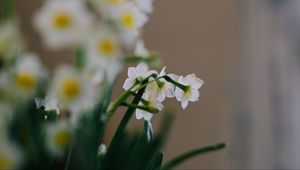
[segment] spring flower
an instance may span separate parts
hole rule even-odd
[[[15,93],[20,97],[27,98],[33,96],[36,91],[37,90],[40,79],[44,77],[46,73],[43,67],[38,58],[35,54],[29,53],[23,53],[17,60],[16,66],[16,70],[14,76],[14,80]]]
[[[190,74],[184,77],[182,76],[181,75],[178,79],[178,83],[182,84],[188,87],[189,88],[185,91],[184,91],[178,87],[176,87],[175,92],[176,99],[180,102],[183,109],[186,109],[190,100],[190,102],[195,102],[199,100],[200,95],[199,90],[202,86],[204,83],[204,81],[200,79],[194,74]]]
[[[146,92],[149,94],[155,95],[156,96],[158,101],[163,102],[166,98],[166,97],[170,98],[174,97],[174,95],[175,85],[172,84],[163,79],[161,79],[157,82],[153,82],[148,85],[146,89]],[[165,71],[166,67],[164,67],[159,74],[158,77],[161,77],[167,75]]]
[[[85,7],[85,2],[81,0],[47,0],[44,5],[37,13],[34,18],[34,24],[37,30],[42,34],[44,42],[49,48],[54,49],[78,45],[89,30],[91,26],[92,17],[88,10]]]
[[[154,71],[149,71],[149,69],[147,65],[143,63],[141,63],[136,67],[129,67],[128,70],[128,77],[125,82],[123,86],[123,89],[127,90],[131,88],[137,81],[143,81],[146,77],[150,76],[153,72]]]
[[[160,112],[163,108],[163,106],[161,102],[157,100],[156,96],[154,95],[144,94],[143,97],[144,100],[148,102],[147,103],[146,105],[141,102],[140,103],[139,105],[145,105],[145,106],[158,109]],[[143,119],[147,121],[150,121],[152,119],[153,115],[154,114],[147,111],[140,109],[136,109],[136,113],[135,115],[137,120]]]
[[[73,134],[72,129],[70,125],[70,123],[65,120],[59,120],[59,121],[47,125],[45,131],[46,129],[46,143],[48,147],[49,152],[56,156],[62,156],[62,155],[66,150],[71,143]]]
[[[45,99],[44,105],[46,109],[48,108],[53,110],[57,110],[57,106],[61,110],[67,110],[71,112],[71,118],[74,122],[78,119],[83,111],[90,108],[94,104],[95,100],[95,95],[94,90],[91,85],[89,81],[80,73],[73,67],[64,65],[58,68],[54,74],[53,83]]]
[[[105,77],[109,79],[112,82],[122,67],[120,59],[122,54],[121,51],[121,47],[119,43],[118,37],[112,32],[103,26],[98,30],[91,34],[91,35],[87,40],[86,44],[87,64],[86,71],[90,73],[87,73],[93,76],[94,82],[99,82]]]
[[[20,150],[17,146],[7,139],[4,139],[0,140],[0,168],[1,170],[12,169],[16,169],[20,166],[22,159],[22,155]]]
[[[153,9],[153,0],[134,0],[135,5],[137,5],[139,9],[143,12],[148,13],[152,13]]]
[[[134,52],[135,55],[146,58],[147,57],[149,56],[149,51],[145,48],[144,41],[140,40],[138,40],[135,47]]]
[[[0,60],[8,60],[16,57],[18,52],[23,48],[23,42],[20,35],[17,25],[17,24],[11,21],[12,22],[5,22],[0,24]]]
[[[121,32],[120,36],[122,41],[127,47],[131,47],[136,40],[137,36],[138,37],[140,30],[144,25],[147,22],[148,18],[145,14],[140,11],[137,7],[131,4],[129,4],[122,6],[116,13],[116,20]]]

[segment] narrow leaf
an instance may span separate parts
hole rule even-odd
[[[208,146],[198,149],[187,152],[181,155],[166,163],[162,168],[162,170],[168,170],[173,168],[183,162],[195,156],[211,152],[220,150],[226,147],[226,145],[225,143],[221,143],[219,144]]]
[[[158,170],[162,167],[161,166],[163,159],[163,154],[162,152],[158,152],[151,162],[150,163],[146,169],[147,170]]]

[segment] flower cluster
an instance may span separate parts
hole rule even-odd
[[[154,112],[156,108],[160,112],[163,108],[162,102],[167,98],[171,98],[176,97],[177,101],[181,102],[181,105],[184,110],[187,107],[189,102],[195,102],[199,100],[200,95],[199,90],[204,82],[200,79],[194,74],[190,74],[184,77],[173,74],[166,74],[166,67],[163,68],[160,73],[154,70],[150,70],[146,64],[142,63],[135,67],[130,67],[128,70],[128,77],[123,86],[124,89],[127,90],[135,91],[138,86],[143,80],[148,79],[147,85],[142,100],[139,104],[140,106],[136,111],[136,118],[139,119],[143,118],[147,121],[150,121],[154,113],[149,112],[149,108],[153,108]],[[140,109],[145,108],[146,109]]]
[[[45,0],[32,19],[32,24],[40,34],[44,46],[50,50],[59,50],[67,48],[75,53],[73,63],[57,65],[52,71],[42,64],[38,55],[26,49],[26,44],[21,35],[14,12],[12,0],[0,1],[0,8],[6,8],[0,11],[0,169],[41,169],[45,168],[62,169],[123,169],[160,169],[162,158],[159,145],[152,144],[152,126],[150,121],[153,115],[163,110],[163,102],[168,98],[174,98],[181,103],[182,108],[186,109],[189,103],[198,101],[200,95],[199,90],[204,82],[194,74],[179,76],[175,74],[168,74],[165,66],[160,72],[149,69],[148,65],[158,65],[158,57],[155,53],[148,51],[141,37],[142,28],[148,20],[148,16],[152,11],[152,0]],[[117,109],[122,106],[128,107],[111,143],[107,148],[103,143],[103,138],[107,125]],[[117,76],[125,63],[140,63],[135,67],[129,67],[128,76],[123,85],[125,91],[116,100],[111,101],[112,87]],[[137,119],[145,119],[144,135],[138,140],[129,139],[125,134],[125,129],[134,112]],[[153,166],[152,158],[161,163]],[[130,158],[118,158],[128,153]],[[141,167],[135,167],[135,162],[141,162]],[[130,97],[135,99],[131,102],[127,102]],[[144,150],[149,148],[156,148],[152,151]],[[132,144],[137,145],[132,150]],[[4,18],[1,14],[5,11]]]

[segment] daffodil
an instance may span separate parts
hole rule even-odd
[[[97,94],[94,93],[94,89],[91,84],[83,74],[78,71],[73,67],[65,65],[58,68],[54,74],[53,83],[50,88],[48,93],[44,101],[44,105],[46,109],[58,110],[67,110],[71,112],[71,119],[76,122],[82,113],[84,111],[92,107],[95,102],[95,98],[94,98]]]
[[[13,82],[14,92],[15,95],[22,98],[29,98],[33,96],[37,90],[40,81],[46,74],[46,72],[41,63],[37,55],[36,55],[32,53],[24,53],[17,59],[15,71],[12,82]]]
[[[92,74],[94,81],[98,82],[106,76],[112,82],[116,76],[119,72],[121,68],[121,55],[122,57],[121,45],[118,38],[115,33],[109,30],[106,27],[102,26],[97,31],[93,32],[87,40],[86,44],[87,64],[86,70]]]
[[[159,79],[161,80],[155,81],[151,83],[147,86],[146,91],[149,94],[151,94],[156,96],[158,101],[163,102],[166,98],[166,97],[170,98],[174,97],[174,95],[175,85],[163,79]],[[167,68],[165,67],[164,67],[159,74],[158,77],[161,77],[167,75],[165,69]]]
[[[135,42],[140,32],[140,30],[145,24],[148,20],[148,16],[142,12],[135,6],[133,4],[127,3],[127,4],[122,6],[116,13],[116,20],[120,30],[120,36],[123,43],[125,45],[130,48]]]
[[[140,63],[137,67],[129,67],[128,70],[128,77],[124,83],[123,88],[123,89],[127,90],[131,88],[136,82],[140,82],[144,80],[144,79],[149,76],[154,72],[149,70],[148,66],[144,63]]]
[[[9,60],[13,58],[17,57],[18,51],[19,53],[22,49],[24,45],[18,29],[18,27],[16,23],[12,21],[0,23],[0,60]]]
[[[0,142],[0,168],[1,170],[16,169],[20,166],[22,159],[22,154],[18,146],[17,146],[7,139],[1,139]]]
[[[143,96],[143,100],[147,101],[145,102],[147,103],[140,102],[140,105],[145,105],[147,107],[158,109],[160,112],[163,108],[163,104],[159,101],[158,101],[156,96],[151,94],[144,94]],[[147,121],[150,121],[152,119],[153,115],[153,113],[151,113],[145,110],[140,109],[136,109],[136,111],[135,115],[137,120],[143,119]]]
[[[138,40],[135,47],[134,52],[134,54],[140,57],[148,58],[147,57],[149,56],[149,52],[146,48],[144,44],[144,41],[140,40]]]
[[[147,13],[151,13],[153,10],[153,0],[133,0],[135,4],[136,5],[137,5],[139,9],[143,12]]]
[[[66,120],[59,120],[59,121],[52,123],[48,124],[46,127],[46,143],[48,147],[49,152],[56,156],[62,156],[63,152],[67,150],[70,145],[72,141],[73,135],[73,131],[72,127],[68,121]]]
[[[91,26],[93,17],[85,6],[85,2],[81,0],[47,0],[40,10],[36,14],[34,18],[34,24],[36,28],[42,35],[44,41],[47,46],[52,49],[56,49],[61,48],[78,45],[83,39]]]
[[[181,89],[182,88],[176,87],[175,92],[176,99],[180,102],[183,109],[185,109],[188,105],[189,102],[195,102],[199,100],[200,95],[199,90],[202,86],[204,83],[204,81],[200,79],[194,74],[190,74],[184,77],[182,76],[179,77],[177,81],[181,84],[187,86],[186,92]]]

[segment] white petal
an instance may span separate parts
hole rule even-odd
[[[175,74],[168,74],[168,75],[172,80],[177,81],[178,81],[178,80],[180,76],[179,76]]]
[[[145,111],[138,109],[136,109],[136,111],[135,115],[137,120],[139,120],[143,118],[143,114],[145,114],[143,112]]]
[[[185,110],[188,105],[188,101],[184,100],[186,101],[182,101],[181,104],[182,108]]]
[[[144,120],[149,121],[152,119],[153,115],[153,114],[148,112],[144,112],[143,116]]]
[[[134,85],[135,81],[134,79],[129,78],[127,79],[126,79],[125,83],[124,81],[123,89],[128,90],[129,89]]]
[[[177,87],[175,90],[175,93],[174,93],[177,100],[178,101],[182,101],[182,100],[184,96],[184,91]]]
[[[189,100],[193,102],[195,102],[199,100],[199,98],[200,94],[198,90],[194,89],[192,89],[191,92],[190,99]]]
[[[166,95],[164,93],[160,92],[157,97],[157,100],[161,102],[162,102],[166,99]]]
[[[147,65],[144,63],[140,63],[136,68],[136,72],[138,76],[146,77],[145,76],[147,75],[148,71],[149,70]]]
[[[136,69],[135,67],[129,67],[128,70],[128,76],[129,78],[133,78],[133,79],[137,78]]]
[[[192,88],[197,89],[201,88],[203,86],[204,82],[204,81],[199,78],[196,77],[191,85]]]
[[[166,66],[164,67],[163,67],[159,75],[159,76],[163,76],[166,75],[166,71],[164,70],[166,70]]]

